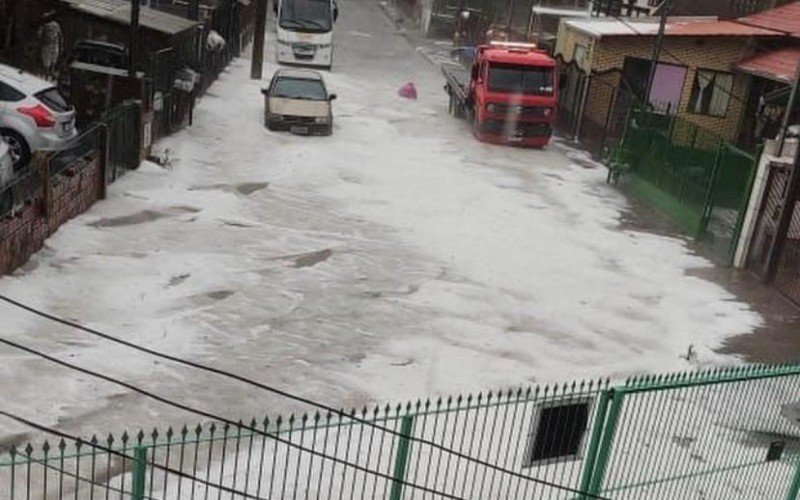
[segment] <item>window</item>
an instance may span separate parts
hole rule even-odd
[[[572,399],[565,401],[558,401],[542,404],[534,414],[534,420],[522,466],[527,467],[577,458],[582,454],[584,439],[588,425],[592,398],[585,399]]]
[[[25,94],[18,91],[6,84],[0,82],[0,101],[13,102],[21,101],[25,98]]]
[[[296,78],[278,78],[275,84],[272,95],[280,98],[312,100],[323,101],[327,99],[326,91],[321,81],[308,79]]]
[[[689,111],[698,114],[702,114],[719,117],[723,117],[726,114],[733,86],[733,75],[729,73],[719,72],[711,70],[702,69],[698,69],[695,76],[689,107]]]
[[[55,112],[66,112],[72,109],[71,105],[63,98],[56,88],[50,88],[35,94],[35,97]]]
[[[281,8],[279,25],[283,29],[325,33],[331,31],[333,24],[330,0],[289,0],[281,3]]]
[[[489,90],[495,92],[518,92],[526,94],[552,95],[553,91],[553,68],[540,68],[525,66],[521,66],[492,64],[489,69],[488,80]]]

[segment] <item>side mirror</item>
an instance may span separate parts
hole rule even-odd
[[[269,92],[269,89],[267,88],[262,88],[261,91],[262,94],[266,96]]]
[[[335,94],[330,94],[328,98],[329,101],[332,101],[337,99],[337,95]]]
[[[339,11],[338,4],[334,3],[333,14],[333,19],[335,23],[338,19],[339,15]]]

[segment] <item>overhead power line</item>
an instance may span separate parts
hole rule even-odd
[[[404,486],[446,498],[459,499],[459,497],[402,480],[396,479],[390,475],[372,470],[366,467],[324,453],[280,437],[276,434],[261,430],[256,427],[245,425],[216,414],[193,407],[153,393],[134,385],[104,374],[75,365],[12,341],[0,337],[0,343],[42,358],[59,365],[108,382],[121,386],[172,407],[233,426],[242,428],[273,440],[287,446],[333,462],[345,467],[349,467],[361,472],[394,482],[398,482]]]
[[[450,454],[454,457],[504,473],[545,486],[582,495],[588,498],[605,498],[600,496],[587,494],[579,490],[541,479],[531,477],[511,471],[492,463],[478,459],[423,438],[405,435],[398,431],[335,408],[231,372],[164,353],[133,343],[43,311],[4,295],[0,294],[0,300],[40,317],[90,334],[150,355],[196,369],[231,379],[290,399],[376,429],[392,435],[434,448]]]

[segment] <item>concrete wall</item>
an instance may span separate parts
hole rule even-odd
[[[43,197],[26,206],[14,216],[0,220],[0,275],[8,274],[23,264],[36,252],[43,247],[45,240],[54,233],[62,224],[87,210],[90,206],[102,196],[104,187],[103,167],[100,159],[96,158],[81,167],[66,173],[71,175],[59,175],[54,179],[46,216],[45,205],[46,201]]]

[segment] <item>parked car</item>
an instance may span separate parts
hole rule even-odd
[[[268,88],[261,90],[265,97],[265,125],[271,130],[281,130],[303,135],[331,135],[333,122],[331,101],[336,98],[336,94],[329,94],[321,74],[315,71],[298,69],[281,69],[275,73]]]
[[[63,97],[52,83],[12,67],[0,63],[0,135],[10,146],[15,169],[19,170],[29,163],[32,151],[51,151],[60,150],[70,146],[77,133],[75,125],[75,110]]]
[[[13,163],[10,146],[0,137],[0,217],[8,212],[13,207],[13,194],[8,187],[14,178]]]

